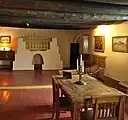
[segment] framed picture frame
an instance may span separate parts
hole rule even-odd
[[[116,37],[112,37],[112,51],[115,52],[119,52],[128,53],[128,36],[114,36]]]
[[[0,43],[7,43],[7,44],[11,43],[11,36],[0,36]]]
[[[95,43],[94,50],[96,52],[104,52],[105,48],[105,37],[103,36],[94,36]]]

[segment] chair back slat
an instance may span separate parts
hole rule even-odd
[[[116,98],[100,98],[96,99],[94,111],[94,118],[93,116],[94,120],[118,120],[119,114],[119,108],[120,98],[118,97],[114,97]]]
[[[110,113],[109,108],[109,104],[106,104],[106,112],[105,116],[109,116],[109,111]]]

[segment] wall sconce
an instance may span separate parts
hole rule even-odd
[[[110,35],[111,31],[111,26],[109,25],[100,25],[96,28],[98,28],[98,32],[99,34],[104,36],[109,35]]]

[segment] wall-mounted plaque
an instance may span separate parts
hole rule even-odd
[[[11,36],[1,36],[0,39],[0,43],[9,43],[7,44],[11,43]]]

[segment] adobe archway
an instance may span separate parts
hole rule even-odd
[[[42,70],[42,66],[44,63],[43,57],[38,53],[33,56],[32,65],[34,65],[34,70]]]

